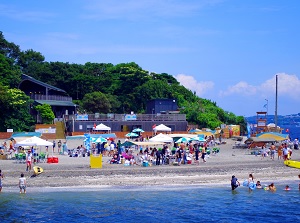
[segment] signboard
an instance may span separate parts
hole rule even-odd
[[[13,129],[7,129],[7,132],[13,132]]]
[[[136,114],[126,114],[125,117],[125,121],[137,120],[137,118]]]
[[[43,128],[39,129],[36,129],[35,132],[44,133],[56,133],[56,128]]]
[[[76,114],[76,120],[88,120],[88,114]]]

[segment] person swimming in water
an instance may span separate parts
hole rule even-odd
[[[258,189],[262,189],[262,186],[259,180],[258,182],[257,180],[256,185],[257,190]]]
[[[283,190],[289,191],[290,189],[289,185],[286,185],[285,189]]]

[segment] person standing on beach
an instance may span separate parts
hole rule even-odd
[[[53,146],[52,144],[53,153],[54,153],[56,145],[56,141],[54,139],[53,141]]]
[[[205,162],[206,162],[205,158],[206,154],[206,145],[202,147],[202,152],[201,150],[202,154],[201,157],[204,163]]]
[[[30,170],[28,171],[30,171],[32,167],[32,155],[31,150],[28,150],[28,153],[26,155],[26,164],[27,166],[26,171]]]
[[[195,148],[195,159],[197,164],[199,165],[200,164],[199,161],[199,154],[200,152],[199,147],[196,143]]]
[[[274,160],[275,156],[276,148],[273,142],[270,148],[271,155],[271,159]]]
[[[281,144],[278,148],[278,152],[277,150],[278,156],[278,160],[282,158],[283,148],[283,144]]]
[[[58,142],[58,151],[59,155],[61,153],[61,149],[62,143],[60,139]]]
[[[27,186],[26,182],[26,178],[25,178],[23,173],[22,173],[20,178],[19,179],[19,184],[20,192],[21,194],[23,189],[24,193],[26,193],[26,184]]]
[[[239,185],[240,187],[240,184],[237,178],[233,175],[231,181],[231,185],[232,191],[235,190]]]
[[[287,160],[288,160],[289,150],[287,147],[287,145],[285,142],[283,149],[283,157],[284,161]]]
[[[0,170],[0,194],[2,191],[2,180],[4,177],[3,172],[2,174],[2,170]]]

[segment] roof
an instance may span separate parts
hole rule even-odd
[[[73,106],[73,107],[77,105],[70,101],[65,101],[49,100],[35,100],[36,103],[41,104],[48,104],[52,106]]]
[[[11,138],[20,137],[31,137],[35,136],[40,137],[42,134],[38,132],[16,132],[18,133],[13,133],[11,137]]]
[[[22,82],[23,82],[27,80],[42,86],[53,90],[62,92],[66,93],[65,91],[61,89],[45,83],[34,78],[25,74],[22,74],[22,80],[20,84],[21,86]]]

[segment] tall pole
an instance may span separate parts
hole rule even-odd
[[[277,132],[277,127],[278,123],[277,120],[277,109],[278,95],[278,75],[276,75],[276,92],[275,107],[275,127]]]
[[[266,113],[267,111],[266,116],[267,114],[266,118],[266,122],[268,122],[268,99],[265,99],[267,103],[266,106]]]

